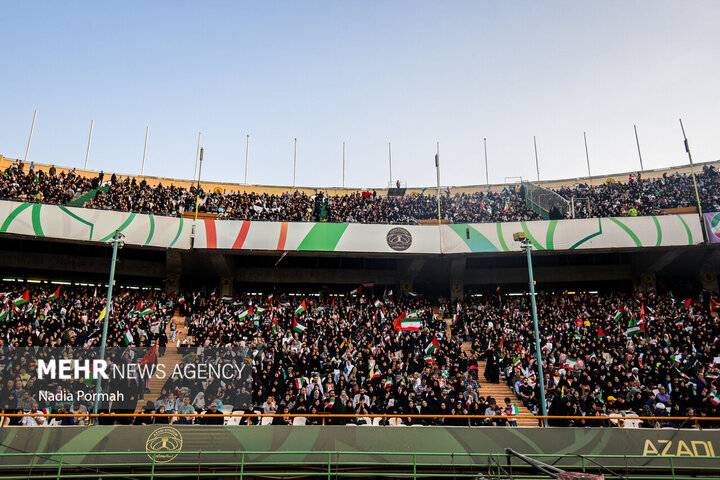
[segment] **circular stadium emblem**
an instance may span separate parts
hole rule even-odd
[[[709,223],[711,233],[716,239],[715,241],[720,238],[720,213],[714,215],[711,219]]]
[[[396,251],[404,251],[408,249],[412,244],[412,236],[410,232],[406,229],[401,227],[395,227],[390,230],[387,234],[386,239],[387,245],[392,249]]]
[[[167,463],[174,459],[180,452],[182,448],[183,442],[182,436],[177,429],[168,426],[159,428],[153,431],[148,437],[146,443],[146,451],[152,460],[154,454],[155,462],[162,463]]]

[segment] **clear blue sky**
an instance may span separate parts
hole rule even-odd
[[[541,179],[576,177],[587,174],[582,132],[587,131],[592,173],[597,174],[639,169],[632,124],[637,124],[646,169],[687,163],[677,119],[683,117],[696,162],[720,160],[720,3],[716,1],[512,1],[268,1],[37,2],[1,1],[0,154],[23,158],[34,108],[39,112],[29,159],[37,162],[82,167],[91,118],[96,122],[89,168],[139,174],[146,125],[151,126],[146,174],[187,178],[193,175],[198,131],[202,131],[205,153],[203,179],[243,182],[246,134],[251,134],[249,183],[292,184],[293,136],[299,139],[297,185],[337,186],[341,183],[341,143],[347,141],[347,186],[387,186],[388,178],[387,142],[393,142],[393,176],[412,185],[434,185],[434,142],[440,141],[443,185],[485,183],[482,138],[487,137],[491,183],[502,182],[506,176],[535,178],[532,136],[537,135]]]

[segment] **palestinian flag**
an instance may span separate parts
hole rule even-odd
[[[360,294],[362,291],[362,286],[358,286],[357,288],[349,292],[349,295],[352,296]]]
[[[1,311],[0,312],[0,321],[3,321],[7,319],[9,312],[10,311],[6,308]]]
[[[47,298],[48,301],[57,300],[55,299],[59,298],[60,291],[60,287],[58,287],[56,291]]]
[[[155,307],[154,305],[152,306],[139,311],[140,316],[146,316],[151,314],[154,313]]]
[[[425,353],[427,354],[431,354],[435,352],[439,347],[439,342],[438,344],[437,336],[435,335],[432,340],[430,344],[425,348]]]
[[[413,310],[408,313],[407,314],[407,318],[418,318],[418,314],[417,310]]]
[[[443,370],[441,373],[441,375],[446,379],[444,380],[449,380],[449,372],[447,370]]]
[[[637,324],[634,319],[631,319],[625,332],[626,336],[633,336],[642,332],[642,328],[638,325]]]
[[[383,383],[383,388],[387,389],[388,388],[392,386],[392,381],[390,377],[388,377]]]
[[[303,300],[301,304],[297,307],[294,313],[294,315],[298,315],[304,312],[306,312],[306,304],[304,300]]]
[[[672,363],[678,363],[680,362],[682,358],[682,354],[681,353],[677,353],[677,354],[670,356],[670,361],[671,359]]]
[[[619,322],[622,318],[624,314],[622,310],[620,308],[613,317],[612,317],[615,322]]]
[[[297,320],[294,320],[293,323],[293,330],[299,333],[303,333],[306,329],[306,326],[303,325],[298,323]]]
[[[132,308],[128,314],[128,316],[129,316],[137,312],[139,312],[142,307],[142,300],[140,300],[137,305],[133,308]]]
[[[37,309],[37,305],[35,304],[31,304],[31,306],[27,309],[26,313],[29,314],[35,314],[35,313]]]
[[[422,322],[416,319],[409,319],[404,311],[399,317],[395,320],[394,325],[395,330],[406,331],[419,331],[422,327]]]
[[[250,311],[248,310],[244,310],[238,314],[238,316],[240,320],[244,320],[250,315]]]
[[[275,316],[273,319],[272,328],[272,332],[274,333],[276,332],[278,328],[278,324],[277,319]]]
[[[594,352],[592,353],[588,356],[588,361],[592,360],[597,358],[596,354]]]
[[[126,330],[125,334],[123,339],[126,345],[128,345],[134,342],[134,339],[132,335],[129,330]]]
[[[22,296],[18,298],[13,302],[13,307],[17,307],[24,304],[29,302],[29,290],[26,290],[26,291]]]
[[[295,381],[295,385],[298,390],[301,390],[305,385],[305,380],[302,378],[296,378]]]
[[[222,302],[229,303],[231,303],[233,299],[232,297],[227,296],[223,296],[222,298]]]
[[[597,335],[598,338],[604,338],[606,336],[604,332],[600,326],[598,326],[598,330]]]

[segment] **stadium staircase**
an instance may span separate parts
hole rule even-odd
[[[97,192],[99,190],[105,193],[109,191],[110,186],[105,186],[97,189],[93,189],[79,195],[69,202],[68,201],[68,206],[82,207],[85,203],[93,198]]]
[[[496,384],[487,382],[484,376],[486,365],[485,361],[477,361],[478,373],[479,395],[487,398],[489,396],[494,398],[498,405],[504,406],[504,398],[509,397],[518,406],[518,415],[532,415],[532,412],[524,406],[514,393],[506,384],[501,382]],[[522,426],[533,427],[538,426],[538,421],[530,418],[519,418],[517,421],[518,426]],[[446,325],[446,334],[451,337],[451,332],[452,318],[444,318]],[[462,351],[469,355],[471,352],[471,342],[465,342],[462,346]],[[439,310],[434,308],[434,313],[438,314]]]
[[[142,402],[138,406],[138,410],[149,401],[155,403],[160,396],[163,387],[167,380],[169,375],[178,363],[182,362],[182,355],[178,351],[177,345],[174,343],[168,343],[165,354],[162,358],[162,361],[165,366],[165,378],[159,378],[157,374],[152,378],[150,386],[150,393],[146,393]],[[175,341],[182,340],[187,336],[187,329],[184,325],[184,317],[175,315],[173,318],[177,326]]]

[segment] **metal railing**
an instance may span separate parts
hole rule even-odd
[[[264,477],[300,477],[332,479],[342,477],[366,478],[370,477],[401,478],[546,478],[518,459],[505,453],[349,451],[274,450],[270,451],[219,451],[181,450],[168,452],[126,451],[34,453],[24,452],[0,453],[0,475],[3,479],[66,478],[212,478],[233,477],[238,479]],[[674,480],[716,478],[720,473],[720,456],[662,456],[579,454],[526,454],[525,456],[571,472],[603,474],[610,479],[628,479],[658,480],[666,478]]]
[[[473,420],[481,420],[485,419],[509,421],[523,419],[546,420],[575,420],[619,422],[636,421],[648,421],[681,423],[681,428],[699,428],[703,422],[720,422],[720,417],[694,416],[670,416],[666,417],[652,416],[624,416],[620,415],[570,416],[521,414],[513,415],[483,415],[461,414],[452,415],[432,414],[404,414],[400,413],[382,414],[377,414],[291,413],[221,413],[116,413],[0,413],[0,422],[7,418],[35,417],[48,418],[82,418],[86,419],[137,418],[156,418],[181,419],[204,418],[241,418],[254,419],[259,422],[260,418],[308,418],[319,419],[322,426],[328,419],[358,419],[363,418],[427,420],[452,419],[467,420],[470,427]]]
[[[557,208],[562,217],[566,217],[569,211],[574,219],[574,212],[570,201],[567,200],[554,191],[529,182],[522,182],[525,188],[526,200],[529,201],[549,215],[553,208]]]

